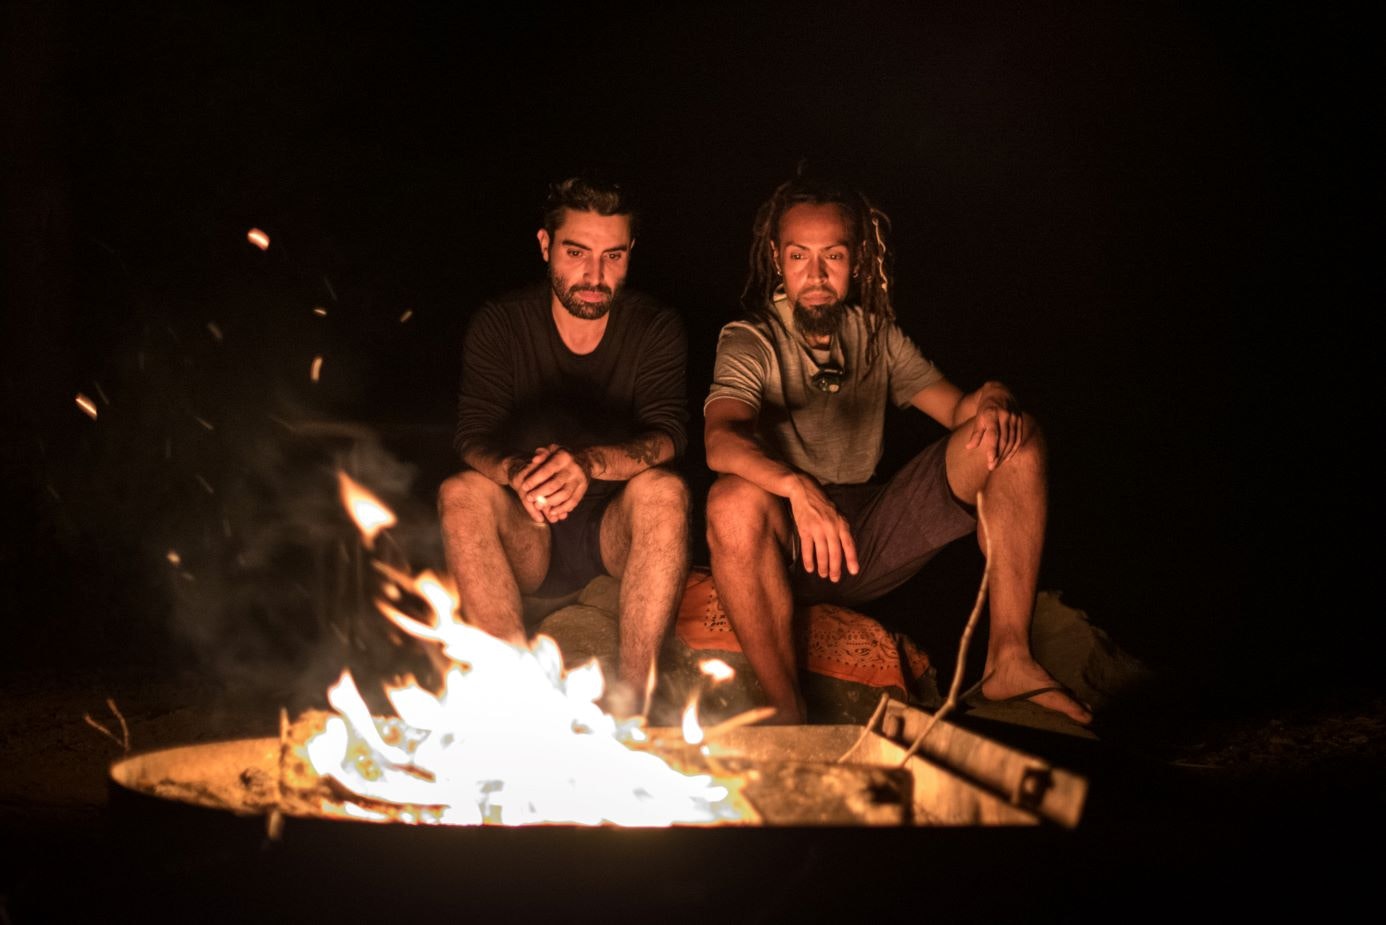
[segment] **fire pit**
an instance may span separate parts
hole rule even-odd
[[[720,892],[733,896],[737,911],[786,898],[776,884],[803,882],[822,863],[867,877],[871,856],[921,847],[898,844],[899,833],[932,831],[938,848],[955,832],[1051,833],[1076,827],[1087,791],[1083,778],[886,697],[866,725],[757,726],[749,714],[704,729],[698,721],[698,690],[689,698],[681,727],[646,727],[643,716],[618,721],[598,706],[604,685],[596,662],[567,670],[551,638],[513,646],[468,625],[458,614],[455,591],[442,576],[372,563],[384,580],[376,607],[396,628],[426,644],[438,677],[428,690],[409,676],[384,685],[392,717],[368,706],[348,671],[328,691],[328,709],[281,717],[280,736],[182,746],[128,756],[109,771],[114,839],[128,850],[121,881],[158,895],[158,913],[202,921],[234,909],[232,919],[406,914],[410,909],[507,916],[534,913],[606,917],[623,910],[647,912],[673,900],[676,918]],[[370,546],[391,515],[343,475],[343,497]],[[784,910],[772,904],[751,917],[777,916]],[[704,664],[715,684],[726,665]],[[599,909],[573,905],[600,894]]]
[[[723,821],[731,826],[1078,826],[1088,785],[1082,777],[943,720],[935,723],[916,754],[906,756],[907,747],[933,718],[927,713],[891,700],[871,725],[748,726],[727,730],[700,751],[668,744],[686,762],[741,779],[749,812],[742,818]],[[113,764],[110,775],[116,801],[137,796],[261,819],[271,837],[310,819],[352,819],[341,807],[311,807],[286,777],[295,746],[289,739],[269,737],[185,746],[133,755]],[[650,741],[676,743],[675,730],[654,729]]]
[[[1069,851],[1088,790],[1084,778],[945,721],[935,723],[916,754],[900,760],[931,716],[892,700],[870,726],[741,727],[718,736],[708,747],[714,759],[757,781],[742,791],[759,818],[718,825],[676,825],[663,829],[573,825],[479,826],[385,824],[287,808],[280,791],[284,742],[274,736],[186,746],[132,755],[111,766],[109,804],[113,838],[124,854],[120,870],[107,872],[146,921],[361,920],[366,916],[436,915],[559,916],[564,922],[607,920],[613,915],[656,915],[661,922],[703,920],[719,911],[737,921],[771,921],[790,914],[815,920],[905,909],[973,915],[1000,907],[1023,912],[1032,898],[1056,889],[1038,865],[1018,864],[1000,884],[992,880],[998,858],[1045,857]]]

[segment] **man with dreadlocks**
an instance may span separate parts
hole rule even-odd
[[[718,475],[706,501],[711,568],[723,607],[780,723],[801,723],[807,718],[798,676],[791,622],[795,603],[864,604],[901,585],[947,544],[974,532],[990,558],[990,630],[982,679],[971,695],[987,700],[1028,700],[1087,725],[1092,713],[1034,659],[1028,644],[1047,512],[1046,457],[1041,431],[1004,385],[991,380],[967,395],[944,376],[897,326],[891,302],[886,216],[856,191],[821,180],[796,178],[779,186],[756,215],[750,273],[742,298],[747,317],[721,328],[711,388],[704,405],[706,462]],[[873,481],[882,450],[886,401],[916,408],[949,430],[882,484]],[[985,530],[977,524],[979,499]]]
[[[465,469],[442,484],[438,498],[447,567],[458,586],[461,612],[470,623],[517,645],[526,641],[522,595],[556,599],[576,592],[599,574],[620,578],[618,673],[633,713],[641,712],[646,683],[676,611],[688,567],[689,494],[683,478],[668,466],[686,447],[686,337],[680,315],[649,297],[623,287],[635,238],[635,213],[628,194],[615,184],[578,177],[552,185],[536,237],[549,279],[484,305],[470,320],[465,339],[455,444]]]

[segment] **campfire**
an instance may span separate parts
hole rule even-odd
[[[523,826],[536,824],[621,827],[813,825],[1077,825],[1086,789],[1083,779],[884,696],[867,725],[755,726],[766,711],[755,710],[704,728],[699,718],[700,692],[728,678],[731,668],[717,659],[703,660],[701,686],[690,693],[678,727],[650,726],[645,715],[617,718],[600,707],[606,684],[597,661],[568,668],[555,641],[541,634],[528,645],[512,645],[466,623],[448,577],[385,561],[378,548],[396,516],[367,489],[340,472],[340,498],[360,534],[379,588],[373,603],[380,616],[424,649],[437,681],[429,686],[408,674],[382,686],[389,713],[373,710],[349,669],[326,692],[327,706],[292,718],[282,713],[279,737],[187,746],[132,756],[111,767],[115,793],[137,794],[266,818],[270,833],[276,837],[288,819],[331,819],[438,826]]]

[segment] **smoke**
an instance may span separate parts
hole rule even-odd
[[[390,443],[402,434],[437,457],[424,468],[436,475],[438,461],[450,458],[450,421],[384,425],[377,401],[394,399],[384,386],[393,371],[382,368],[389,348],[425,359],[437,346],[408,341],[417,326],[399,325],[400,310],[315,274],[291,274],[236,237],[228,240],[247,254],[229,256],[226,278],[210,284],[197,268],[166,269],[196,282],[167,290],[139,289],[125,278],[108,280],[107,301],[89,306],[92,319],[106,319],[71,346],[82,377],[72,387],[93,399],[94,416],[73,406],[70,394],[53,403],[29,450],[39,550],[24,558],[47,569],[32,596],[58,616],[25,623],[37,647],[61,661],[83,639],[93,662],[115,665],[139,656],[156,669],[190,670],[235,692],[275,692],[318,699],[340,671],[389,674],[414,667],[417,644],[403,639],[372,606],[379,578],[338,496],[338,472],[344,472],[391,508],[399,520],[374,545],[398,568],[443,570],[432,483]]]
[[[434,509],[414,493],[417,468],[388,452],[378,434],[358,423],[307,418],[301,414],[266,415],[263,432],[229,443],[224,478],[220,485],[219,525],[187,524],[181,532],[195,540],[166,575],[174,604],[171,627],[205,669],[224,681],[321,698],[327,684],[347,666],[358,676],[388,676],[422,668],[413,643],[394,630],[373,606],[380,578],[371,561],[377,558],[400,569],[441,568],[441,544]],[[338,472],[346,473],[393,511],[399,519],[367,551],[339,496]]]

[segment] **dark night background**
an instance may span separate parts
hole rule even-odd
[[[360,435],[352,462],[405,516],[419,558],[432,554],[431,491],[452,466],[450,438],[462,330],[480,300],[537,276],[536,210],[548,180],[589,168],[619,175],[642,194],[646,214],[629,281],[680,308],[690,331],[691,481],[705,487],[699,417],[718,327],[735,314],[754,208],[799,162],[855,181],[893,218],[900,323],[960,387],[1000,377],[1046,425],[1052,448],[1052,514],[1043,581],[1169,681],[1182,710],[1257,710],[1378,686],[1377,607],[1358,598],[1373,569],[1378,404],[1365,328],[1379,306],[1382,89],[1379,46],[1355,8],[1330,4],[862,4],[461,6],[15,3],[4,8],[4,504],[5,664],[63,671],[112,659],[186,665],[248,679],[295,664],[315,599],[303,548],[337,535],[330,462]],[[887,468],[935,434],[903,415],[887,446]],[[99,401],[96,422],[73,406],[78,391]],[[272,236],[266,253],[245,242],[252,225]],[[320,383],[307,377],[313,356],[325,357]]]

